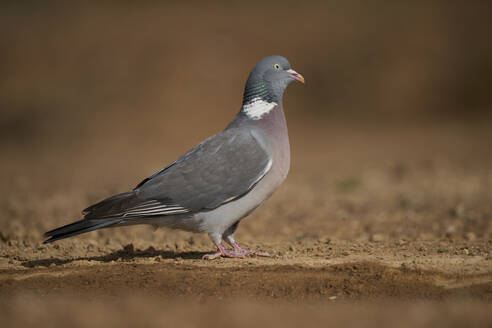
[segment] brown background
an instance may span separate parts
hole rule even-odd
[[[446,326],[478,318],[477,325],[490,323],[492,255],[492,131],[492,54],[490,6],[488,1],[385,2],[381,1],[269,2],[102,2],[79,3],[51,2],[3,2],[0,6],[0,277],[2,313],[14,323],[20,321],[16,307],[39,308],[39,295],[51,295],[40,313],[29,311],[25,321],[54,320],[50,307],[65,306],[81,326],[103,319],[116,325],[139,317],[122,318],[117,307],[91,321],[84,311],[98,311],[84,302],[88,299],[106,304],[106,296],[138,294],[155,305],[147,305],[148,317],[162,323],[157,309],[178,297],[185,302],[167,313],[167,319],[214,323],[208,311],[220,312],[217,304],[206,309],[192,302],[206,298],[216,302],[228,297],[244,299],[226,309],[226,317],[242,313],[267,313],[274,309],[252,306],[251,300],[288,302],[275,313],[291,313],[292,303],[315,302],[315,306],[299,312],[299,318],[324,320],[322,313],[333,313],[336,322],[345,323],[353,310],[365,318],[374,316],[389,327],[404,315],[412,325],[434,325],[441,313],[448,313]],[[80,217],[80,210],[100,199],[128,189],[228,123],[239,109],[245,80],[257,59],[274,54],[284,55],[306,79],[306,85],[291,85],[284,98],[293,155],[290,176],[277,193],[238,228],[237,239],[275,253],[274,259],[224,260],[206,264],[198,258],[213,247],[206,237],[186,233],[137,227],[101,231],[42,247],[42,232]],[[383,305],[364,309],[364,300],[403,301],[394,305],[395,316],[386,316]],[[194,316],[182,318],[180,314],[189,302],[195,305]],[[146,302],[132,298],[121,307],[137,309]],[[251,316],[245,315],[235,323],[247,325]],[[333,296],[349,303],[336,308]],[[432,306],[419,305],[421,301],[435,301]],[[405,312],[408,301],[413,311]]]

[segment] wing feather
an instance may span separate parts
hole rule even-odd
[[[268,173],[272,166],[272,161],[265,146],[265,138],[259,142],[258,138],[262,137],[261,132],[252,133],[249,129],[241,128],[227,129],[203,142],[188,152],[170,165],[158,171],[139,183],[134,190],[113,196],[87,208],[83,213],[86,219],[113,219],[117,218],[130,219],[182,214],[214,209],[221,205],[239,198],[251,191],[258,182]]]
[[[236,128],[226,130],[206,140],[185,154],[166,169],[159,172],[136,189],[142,197],[156,199],[167,198],[172,200],[174,204],[193,211],[211,210],[223,204],[239,198],[248,193],[269,171],[273,164],[266,148],[262,145],[267,144],[264,140],[261,144],[256,138],[264,136],[256,130],[254,134],[248,129],[244,128]]]

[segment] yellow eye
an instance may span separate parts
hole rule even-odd
[[[279,70],[280,69],[280,65],[279,64],[275,64],[273,65],[274,69]]]

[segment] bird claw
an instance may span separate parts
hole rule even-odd
[[[204,255],[201,259],[208,260],[212,260],[220,257],[237,258],[244,258],[254,256],[269,257],[271,256],[268,252],[258,251],[243,248],[236,242],[234,242],[230,244],[233,246],[234,250],[229,250],[221,243],[217,244],[217,252]]]
[[[234,251],[238,253],[244,254],[246,256],[251,256],[253,255],[263,257],[271,257],[271,256],[268,252],[253,250],[247,249],[242,247],[235,241],[230,244],[234,247]]]
[[[244,258],[246,255],[235,250],[228,250],[222,243],[218,243],[217,245],[216,243],[217,248],[217,252],[205,255],[201,258],[207,260],[212,260],[220,257],[239,258]]]
[[[223,250],[218,250],[217,252],[209,254],[204,255],[202,258],[202,259],[207,260],[212,260],[220,257],[239,258],[244,258],[248,255],[233,251]]]
[[[252,251],[252,254],[257,256],[264,257],[270,257],[273,256],[269,253],[265,251]]]
[[[222,256],[222,253],[220,252],[215,252],[217,253],[206,254],[201,258],[204,260],[212,260]]]
[[[235,251],[239,253],[249,257],[251,256],[270,257],[271,257],[271,253],[270,255],[268,252],[252,250],[248,249],[240,248],[240,251],[239,249],[235,249]]]

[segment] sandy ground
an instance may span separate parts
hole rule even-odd
[[[469,127],[446,125],[369,128],[355,125],[350,130],[339,125],[319,126],[313,123],[293,133],[300,138],[293,139],[294,160],[290,177],[275,195],[240,225],[236,238],[251,247],[267,250],[274,255],[270,258],[228,259],[205,261],[200,257],[214,249],[206,236],[176,231],[154,230],[146,226],[104,230],[43,246],[41,232],[76,218],[79,210],[93,201],[125,188],[127,178],[117,179],[126,169],[134,175],[145,174],[139,166],[118,168],[108,173],[111,177],[97,181],[106,166],[76,167],[83,179],[72,175],[72,165],[85,155],[72,148],[57,158],[57,170],[26,170],[29,155],[22,151],[12,151],[17,162],[4,161],[16,175],[5,177],[1,227],[0,258],[0,311],[7,322],[31,325],[41,323],[62,326],[68,322],[81,326],[97,323],[101,325],[142,324],[150,326],[178,322],[189,326],[231,322],[243,327],[258,323],[276,326],[298,326],[300,322],[331,322],[339,324],[398,326],[488,326],[491,322],[492,286],[491,183],[489,142],[491,134],[486,125],[476,124]],[[32,190],[27,182],[40,176]],[[335,151],[320,153],[321,148]]]

